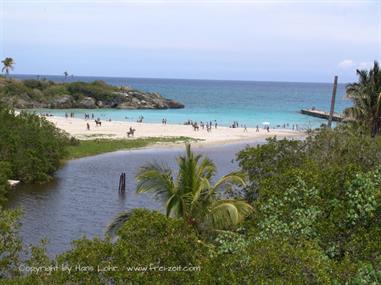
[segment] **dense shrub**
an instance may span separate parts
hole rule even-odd
[[[255,213],[246,224],[249,230],[249,240],[255,242],[290,241],[297,247],[304,241],[313,242],[331,263],[331,279],[343,283],[350,283],[364,263],[375,267],[381,254],[381,181],[381,146],[379,138],[371,138],[362,134],[358,130],[347,127],[340,127],[335,130],[325,129],[320,130],[304,141],[295,141],[270,139],[269,144],[243,150],[238,156],[242,168],[249,178],[249,186],[243,194],[252,201]]]
[[[312,175],[317,176],[321,179],[321,183],[326,185],[330,192],[335,192],[340,193],[343,186],[343,182],[347,179],[354,176],[358,171],[364,171],[369,170],[377,166],[381,161],[381,138],[373,139],[367,135],[362,134],[360,130],[354,130],[347,126],[341,126],[333,130],[326,128],[316,131],[309,137],[301,141],[282,139],[284,140],[278,140],[274,138],[268,140],[267,144],[261,145],[257,147],[249,147],[239,153],[237,157],[242,170],[248,174],[249,178],[249,185],[244,193],[245,198],[250,201],[254,201],[257,195],[266,195],[266,189],[271,188],[270,185],[278,189],[283,187],[276,187],[279,183],[278,178],[284,181],[287,177],[286,173],[294,169],[300,169],[304,171],[309,171]],[[273,191],[269,195],[274,195]]]
[[[17,115],[13,111],[0,106],[0,194],[5,192],[4,179],[11,179],[20,180],[27,183],[36,182],[44,182],[50,179],[55,170],[59,167],[60,160],[65,153],[64,146],[69,143],[68,137],[45,119],[29,113],[22,112]]]
[[[115,88],[111,86],[106,84],[102,81],[95,81],[91,83],[81,82],[75,82],[67,84],[67,89],[75,98],[79,98],[81,96],[88,96],[93,98],[97,100],[108,101],[114,98],[116,95],[112,94],[113,91],[115,91]]]
[[[119,94],[114,93],[122,90],[118,87],[106,84],[104,81],[98,80],[91,82],[72,82],[58,83],[48,80],[39,80],[33,79],[21,80],[0,78],[0,101],[9,106],[12,107],[12,102],[16,102],[19,100],[28,102],[31,100],[35,102],[50,104],[51,98],[66,95],[73,96],[73,100],[80,100],[85,97],[92,97],[97,101],[101,101],[105,103],[111,103],[119,100],[123,102],[124,96]]]
[[[43,280],[49,284],[174,284],[200,284],[199,277],[200,271],[183,271],[177,269],[192,266],[200,266],[207,254],[207,249],[199,240],[193,229],[181,220],[168,218],[159,213],[140,209],[132,212],[129,219],[121,229],[119,233],[121,237],[113,243],[107,239],[103,241],[96,238],[92,240],[84,239],[75,241],[73,249],[57,257],[56,262],[60,265],[72,266],[74,270],[70,273],[60,270],[53,272],[51,276],[43,273],[34,275],[30,277],[40,282]],[[83,270],[74,267],[78,265],[82,266]],[[102,269],[109,268],[109,270],[102,271]],[[112,270],[109,266],[115,267]]]
[[[18,267],[20,264],[20,255],[22,248],[22,241],[18,234],[18,230],[19,226],[18,219],[20,215],[20,211],[10,210],[12,211],[5,210],[4,211],[0,205],[0,284],[2,279],[7,278],[11,278],[19,275]]]

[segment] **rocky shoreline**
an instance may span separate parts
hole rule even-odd
[[[13,80],[2,80],[0,87],[0,102],[14,108],[20,109],[41,108],[62,109],[81,108],[88,109],[107,108],[130,109],[175,109],[184,108],[183,104],[170,99],[165,98],[158,93],[154,92],[145,92],[124,86],[120,87],[111,86],[102,81],[97,81],[89,83],[82,82],[66,83],[56,83],[51,81],[31,80],[26,80],[22,81],[11,79]]]
[[[129,91],[125,92],[114,92],[114,98],[106,100],[97,100],[94,98],[87,96],[76,100],[70,95],[64,95],[52,98],[47,102],[40,102],[33,100],[26,100],[23,98],[19,98],[12,102],[13,107],[21,109],[30,108],[43,108],[60,109],[79,108],[88,109],[107,108],[130,109],[175,109],[184,108],[184,105],[178,102],[163,97],[157,93],[152,93],[137,91]]]

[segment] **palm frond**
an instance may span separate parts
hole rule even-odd
[[[222,187],[226,187],[237,186],[244,187],[246,184],[244,178],[244,174],[240,172],[232,172],[220,178],[210,190],[208,195],[213,195]]]
[[[142,167],[139,171],[136,177],[137,183],[137,193],[150,192],[154,193],[156,198],[160,199],[163,201],[167,201],[171,195],[173,195],[176,190],[173,181],[172,173],[170,169],[156,163],[154,163]]]
[[[118,232],[123,225],[129,218],[131,214],[132,213],[127,211],[121,213],[113,219],[113,220],[107,228],[106,233],[109,236],[113,238],[115,238],[116,237]]]
[[[237,225],[243,221],[246,217],[252,213],[253,209],[251,205],[244,201],[238,200],[221,200],[214,202],[211,206],[210,211],[205,218],[205,221],[209,224],[215,229],[222,229],[229,228],[233,226]]]
[[[183,217],[184,213],[184,207],[183,203],[178,195],[172,195],[168,200],[166,204],[166,213],[167,217],[172,217],[179,218]]]

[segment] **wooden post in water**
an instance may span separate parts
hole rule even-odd
[[[337,74],[334,78],[334,82],[332,94],[331,100],[330,115],[329,113],[328,127],[331,128],[333,115],[334,113],[335,100],[337,88],[338,77]]]
[[[120,193],[121,192],[122,180],[122,175],[121,173],[119,180],[118,192]]]
[[[119,193],[124,193],[125,191],[125,184],[126,176],[124,172],[122,174],[121,172],[119,183]]]

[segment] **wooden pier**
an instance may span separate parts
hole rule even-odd
[[[302,109],[301,112],[302,114],[320,118],[329,120],[330,113],[328,112],[323,111],[314,109]],[[343,116],[341,114],[335,113],[334,113],[332,117],[332,121],[340,122],[343,120]]]

